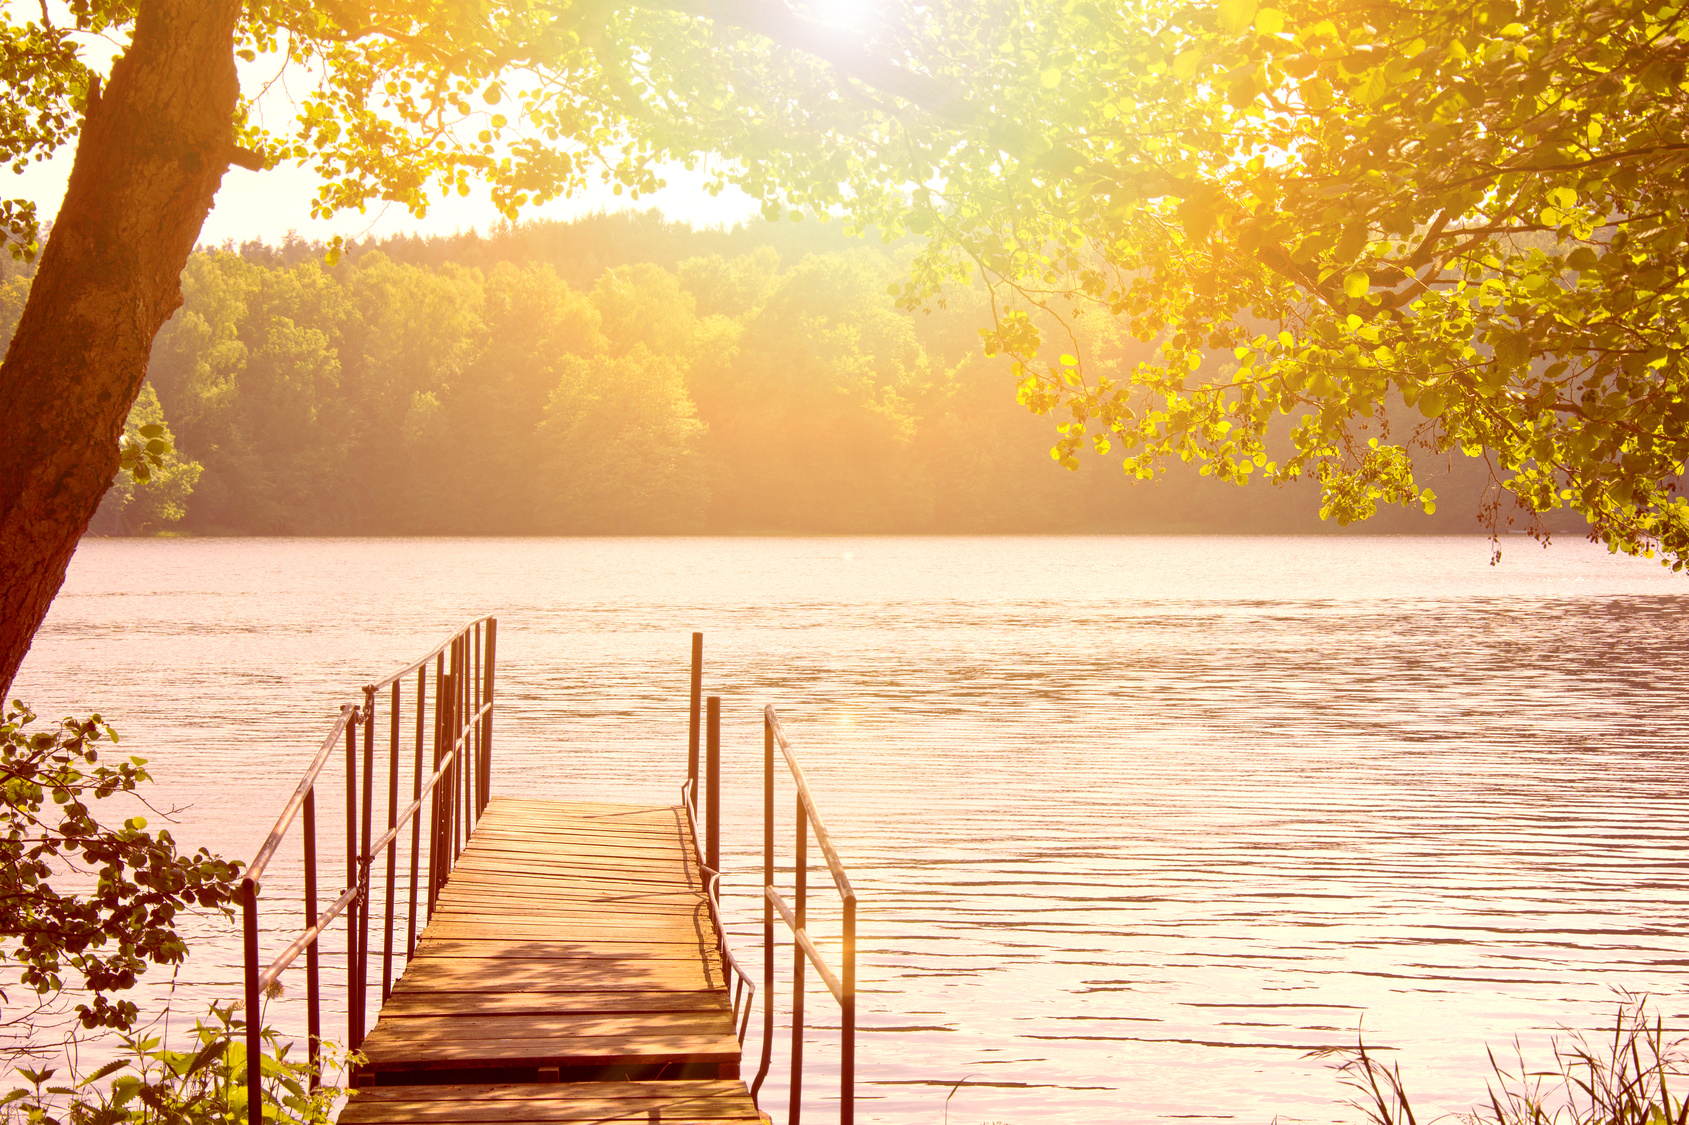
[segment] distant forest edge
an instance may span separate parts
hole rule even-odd
[[[1071,474],[1050,460],[1054,424],[1021,408],[1007,364],[981,356],[977,332],[988,316],[981,294],[965,294],[928,313],[899,312],[886,289],[904,270],[900,247],[848,240],[838,228],[806,222],[697,231],[652,212],[524,224],[487,234],[363,241],[327,267],[320,246],[292,239],[278,247],[255,243],[197,251],[183,276],[185,303],[160,333],[130,426],[164,423],[179,454],[149,485],[114,484],[90,530],[94,534],[439,535],[750,533],[1281,532],[1337,531],[1318,520],[1316,487],[1237,489],[1182,467],[1153,483],[1134,481],[1101,456]],[[1441,498],[1436,516],[1390,508],[1357,531],[1472,533],[1485,479],[1482,463],[1462,460],[1426,476]],[[30,278],[8,262],[0,303],[9,339]]]

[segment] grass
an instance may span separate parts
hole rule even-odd
[[[1645,998],[1623,994],[1611,1029],[1594,1040],[1579,1031],[1554,1042],[1552,1067],[1532,1070],[1516,1040],[1513,1066],[1505,1065],[1490,1051],[1491,1076],[1486,1099],[1472,1113],[1448,1114],[1465,1125],[1689,1125],[1689,1101],[1682,1087],[1689,1066],[1683,1038],[1668,1040],[1661,1020],[1648,1017]],[[1343,1081],[1355,1093],[1348,1103],[1362,1112],[1372,1125],[1419,1125],[1397,1063],[1386,1066],[1361,1041],[1354,1047],[1314,1052],[1334,1059]]]

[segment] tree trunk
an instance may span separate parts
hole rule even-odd
[[[74,550],[119,467],[118,439],[142,384],[154,336],[181,302],[180,277],[234,150],[233,117],[239,94],[233,51],[239,0],[142,0],[129,47],[115,65],[103,98],[90,98],[69,183],[15,335],[0,368],[0,597],[0,693],[6,692],[62,581]]]

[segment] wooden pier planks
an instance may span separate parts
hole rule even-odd
[[[668,1082],[590,1082],[562,1085],[529,1084],[478,1086],[390,1087],[362,1090],[355,1094],[339,1117],[340,1125],[500,1125],[522,1123],[582,1125],[613,1122],[635,1125],[661,1121],[665,1125],[749,1125],[763,1121],[740,1081],[676,1081]]]
[[[736,1079],[740,1057],[721,959],[684,811],[677,807],[608,805],[494,798],[451,874],[412,958],[364,1043],[357,1081],[365,1087],[435,1082],[582,1080],[597,1078]]]

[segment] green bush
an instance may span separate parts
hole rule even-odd
[[[49,1085],[57,1070],[17,1068],[31,1086],[15,1089],[0,1099],[0,1125],[230,1125],[247,1120],[248,1101],[245,1020],[237,1017],[238,1005],[210,1006],[210,1020],[196,1020],[186,1050],[168,1048],[160,1035],[123,1033],[120,1056],[68,1085]],[[313,1070],[309,1063],[288,1058],[293,1045],[283,1041],[272,1028],[261,1032],[265,1048],[261,1063],[267,1120],[282,1125],[328,1125],[344,1089],[331,1083],[312,1087]],[[331,1045],[325,1045],[323,1070],[341,1070],[347,1060]]]

